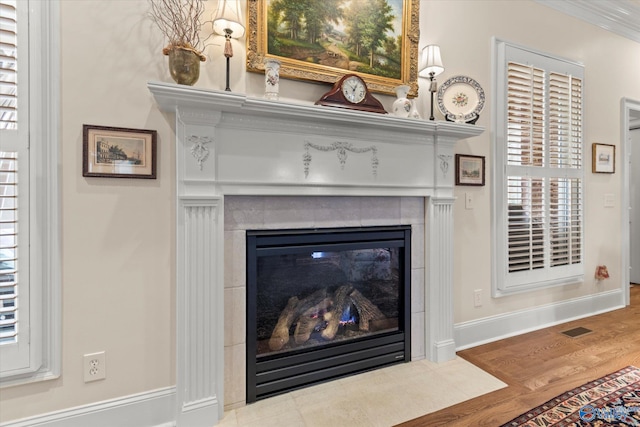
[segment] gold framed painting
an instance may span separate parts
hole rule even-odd
[[[369,91],[394,95],[396,87],[403,84],[410,86],[409,97],[417,96],[419,21],[419,0],[296,0],[248,0],[247,71],[264,72],[264,58],[276,58],[281,62],[280,77],[328,83],[333,84],[344,75],[354,73],[359,75],[365,80]]]

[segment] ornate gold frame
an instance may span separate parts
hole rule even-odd
[[[296,60],[267,54],[267,2],[263,0],[248,0],[247,5],[248,34],[247,39],[247,71],[264,73],[264,60],[267,56],[276,58],[281,61],[280,76],[287,78],[330,83],[334,83],[344,75],[352,72],[343,69]],[[409,97],[417,96],[418,90],[417,78],[418,74],[419,12],[419,0],[403,0],[403,42],[401,72],[401,79],[395,79],[363,73],[358,73],[365,81],[369,90],[374,92],[395,95],[395,88],[401,84],[410,85]]]

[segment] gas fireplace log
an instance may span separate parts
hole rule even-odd
[[[385,319],[386,316],[367,298],[361,294],[358,290],[354,290],[349,296],[357,310],[359,315],[359,329],[363,331],[369,331],[370,327],[369,323],[373,320],[378,320]]]
[[[324,339],[330,340],[334,339],[338,329],[342,315],[347,310],[351,303],[351,299],[348,294],[352,291],[353,287],[350,285],[343,285],[337,289],[334,295],[334,299],[332,309],[327,314],[326,319],[328,322],[326,327],[321,334]]]
[[[322,319],[319,317],[314,317],[304,315],[299,317],[297,325],[294,334],[294,341],[298,344],[302,344],[309,340],[310,336],[314,329]]]
[[[310,316],[314,309],[318,312],[318,318],[322,315],[331,302],[327,295],[327,289],[324,288],[315,292],[309,296],[301,300],[294,296],[289,299],[287,305],[280,315],[276,325],[269,341],[269,348],[274,351],[282,349],[289,341],[289,329],[303,313],[309,313]],[[296,341],[298,344],[298,339],[302,339],[302,337],[305,333],[301,331],[300,336]],[[300,326],[296,327],[296,335]],[[306,341],[308,337],[303,341]]]
[[[303,312],[298,319],[298,322],[294,334],[294,339],[297,344],[302,344],[307,341],[317,325],[323,320],[323,316],[331,304],[331,298],[323,298],[319,303]],[[326,289],[324,289],[322,295],[326,295]],[[304,306],[303,301],[298,306]]]
[[[317,291],[305,298],[301,300],[296,308],[298,315],[301,315],[308,312],[311,313],[311,311],[315,309],[319,312],[324,312],[331,303],[330,299],[327,294],[327,288],[324,288]]]
[[[289,299],[287,305],[280,315],[276,325],[269,341],[269,348],[274,351],[279,350],[289,341],[289,330],[295,319],[298,315],[296,308],[299,304],[299,299],[294,296]]]

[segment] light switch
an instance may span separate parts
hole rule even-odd
[[[465,209],[470,210],[474,208],[474,206],[473,197],[471,193],[465,193]]]

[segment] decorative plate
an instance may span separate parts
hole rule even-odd
[[[454,76],[443,83],[438,90],[437,99],[438,107],[447,120],[462,123],[475,123],[479,117],[485,103],[485,95],[481,86],[472,78],[465,76]]]

